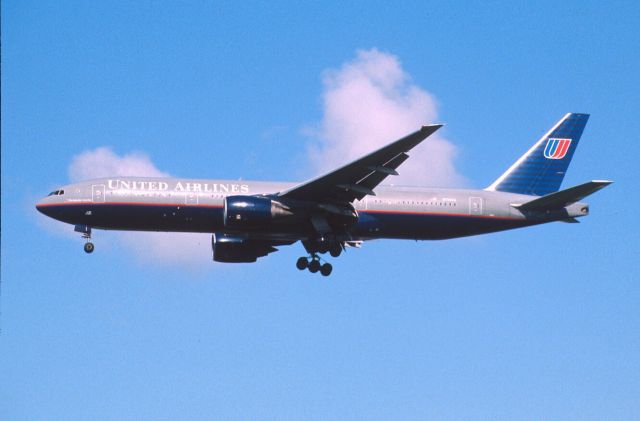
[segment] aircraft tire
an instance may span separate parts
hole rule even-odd
[[[328,263],[324,263],[320,268],[320,272],[322,276],[326,276],[325,277],[330,275],[332,271],[332,265]]]
[[[340,256],[341,252],[342,252],[342,248],[340,244],[336,244],[330,248],[330,255],[335,258]]]
[[[305,270],[309,265],[308,259],[304,257],[300,257],[297,261],[296,263],[296,267],[300,270]]]
[[[94,244],[90,242],[86,242],[84,246],[84,251],[89,254],[93,252],[95,247],[94,248]]]
[[[320,262],[319,261],[314,259],[309,263],[308,268],[311,273],[314,273],[318,272],[321,268]]]

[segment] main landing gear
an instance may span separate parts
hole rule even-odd
[[[320,254],[324,254],[328,253],[333,257],[339,257],[342,253],[345,246],[344,242],[332,236],[331,238],[319,238],[302,241],[302,244],[307,252],[309,253],[308,257],[301,257],[297,260],[296,267],[300,270],[308,269],[312,273],[320,272],[320,274],[326,277],[332,273],[333,266],[320,257]]]
[[[83,225],[76,225],[74,231],[82,233],[82,238],[86,240],[86,242],[84,246],[84,251],[89,254],[93,252],[95,248],[94,244],[91,241],[91,227],[90,227]]]
[[[296,263],[296,267],[300,270],[308,269],[311,273],[315,273],[320,272],[324,276],[329,276],[332,271],[332,266],[330,263],[326,262],[322,264],[320,263],[320,259],[316,253],[312,253],[310,258],[302,257],[299,258]]]

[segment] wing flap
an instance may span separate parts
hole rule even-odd
[[[403,162],[409,158],[409,154],[402,152],[384,164],[385,165],[378,168],[357,183],[371,190],[381,183],[388,175],[396,175],[398,174],[396,170]],[[363,195],[355,198],[360,200],[365,196]]]
[[[377,172],[382,173],[388,175],[398,175],[398,173],[395,169],[387,167],[388,166],[374,166],[370,167],[366,167],[369,169],[374,172]]]
[[[363,197],[367,195],[375,195],[375,192],[371,189],[361,184],[338,184],[337,187],[346,191],[347,192],[352,192],[361,195]]]

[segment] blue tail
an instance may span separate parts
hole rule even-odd
[[[589,114],[568,113],[539,140],[503,174],[486,189],[488,190],[542,196],[558,191],[587,122]]]

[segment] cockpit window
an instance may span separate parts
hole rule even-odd
[[[54,191],[48,194],[48,196],[57,195],[62,195],[64,194],[64,190],[58,190]]]
[[[59,190],[59,195],[64,195],[65,191],[64,193],[64,190]]]

